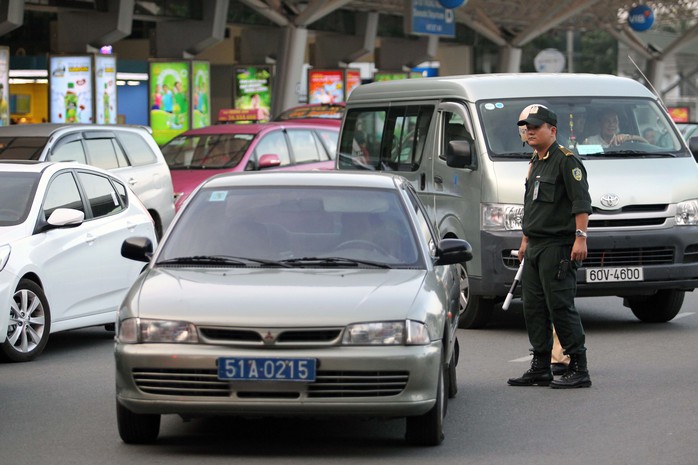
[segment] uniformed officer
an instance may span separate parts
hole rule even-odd
[[[519,260],[524,260],[522,276],[522,294],[525,320],[533,353],[531,368],[520,377],[509,379],[507,383],[514,386],[549,385],[554,388],[574,388],[592,386],[587,367],[585,335],[579,314],[574,305],[576,290],[576,269],[587,254],[586,234],[591,205],[586,171],[580,160],[570,151],[556,143],[557,115],[544,105],[531,105],[523,111],[517,125],[526,127],[525,136],[528,144],[534,149],[525,186],[522,242],[519,249]],[[569,369],[558,379],[553,379],[550,363],[553,340],[552,328],[553,323],[563,348],[570,357]]]

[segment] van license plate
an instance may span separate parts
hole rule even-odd
[[[643,281],[644,279],[642,267],[611,267],[607,268],[586,268],[586,283],[603,282],[636,281]]]
[[[315,381],[316,373],[316,359],[301,358],[258,358],[236,357],[220,357],[218,361],[218,379],[224,380],[269,381],[295,381],[310,382]]]

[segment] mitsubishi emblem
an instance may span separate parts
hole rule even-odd
[[[263,340],[265,344],[272,344],[274,343],[276,338],[275,337],[272,333],[271,331],[267,331],[266,335],[263,336]]]

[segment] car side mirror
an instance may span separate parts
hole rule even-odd
[[[690,138],[688,142],[689,148],[689,149],[693,155],[694,159],[696,159],[697,162],[698,160],[698,136],[695,136]]]
[[[39,226],[37,227],[36,232],[42,232],[53,229],[64,228],[71,228],[80,226],[84,220],[84,212],[75,209],[67,208],[56,208],[49,216],[49,218],[45,221],[41,221]]]
[[[448,142],[447,148],[446,159],[447,166],[455,168],[467,168],[469,167],[474,168],[473,164],[472,147],[472,142],[467,140],[453,140]]]
[[[121,248],[121,255],[125,258],[137,261],[145,262],[149,262],[153,252],[153,243],[148,237],[131,237],[123,241]]]
[[[441,240],[438,245],[434,265],[447,265],[461,263],[469,261],[473,258],[472,249],[471,245],[466,241],[462,239],[447,238]]]
[[[277,154],[263,154],[259,159],[258,165],[259,169],[271,168],[272,167],[277,167],[281,165],[281,160]]]

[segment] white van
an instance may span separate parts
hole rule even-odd
[[[409,179],[422,196],[442,236],[468,239],[474,249],[474,259],[463,266],[461,328],[485,327],[497,303],[502,301],[510,287],[519,263],[513,252],[520,247],[524,184],[532,149],[520,140],[517,124],[521,110],[533,103],[546,105],[558,115],[558,142],[574,151],[583,161],[588,173],[593,210],[589,223],[588,256],[578,272],[578,296],[618,295],[640,321],[667,322],[679,312],[686,292],[698,287],[698,165],[658,98],[635,80],[606,75],[574,74],[490,74],[402,80],[363,85],[353,90],[348,100],[340,136],[337,168],[395,171]],[[621,131],[630,141],[605,148],[597,137],[602,115],[611,109],[617,114]],[[645,129],[654,128],[655,139],[642,138]]]

